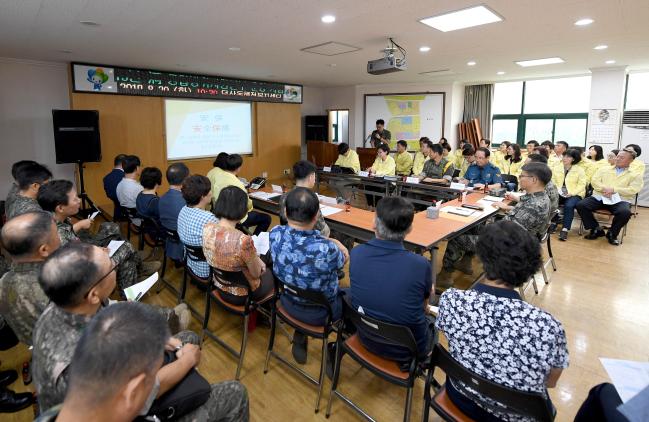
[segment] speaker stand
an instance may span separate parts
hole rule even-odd
[[[80,191],[78,195],[81,200],[81,207],[78,214],[87,219],[94,211],[99,211],[85,190],[84,175],[84,163],[78,160],[77,165],[79,177],[79,189]]]

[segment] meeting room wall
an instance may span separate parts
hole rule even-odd
[[[102,162],[86,164],[86,189],[93,200],[100,206],[106,206],[106,210],[113,211],[103,190],[102,177],[112,169],[114,156],[120,153],[134,154],[139,156],[143,166],[156,166],[164,172],[169,163],[166,157],[165,149],[164,98],[117,95],[105,95],[86,93],[71,93],[71,109],[91,109],[99,111],[102,149]],[[269,179],[278,180],[285,178],[283,171],[290,168],[300,157],[300,146],[301,104],[253,103],[253,136],[254,152],[252,156],[244,156],[244,162],[240,176],[250,179],[267,171]],[[213,158],[184,160],[192,172],[205,175],[213,166]],[[168,186],[163,176],[163,185],[159,191],[164,192]]]
[[[415,84],[372,84],[343,87],[327,88],[325,92],[325,108],[350,108],[349,122],[350,142],[354,147],[362,146],[364,138],[369,134],[364,133],[365,94],[415,93],[426,92],[445,92],[444,135],[448,139],[452,146],[456,146],[457,138],[456,124],[461,122],[462,116],[464,88],[462,84],[458,83],[436,84],[419,83]]]
[[[69,164],[57,165],[55,159],[51,109],[68,109],[69,103],[67,65],[63,63],[33,61],[8,58],[0,58],[0,79],[4,84],[0,98],[0,145],[1,149],[0,160],[0,198],[4,200],[13,180],[10,171],[12,163],[20,160],[31,159],[47,165],[52,171],[55,178],[73,179],[74,166]]]
[[[325,115],[327,111],[324,106],[325,102],[324,96],[325,94],[325,88],[307,86],[303,86],[303,102],[301,106],[301,122],[300,126],[301,130],[301,158],[306,160],[306,144],[305,121],[305,116],[316,115]]]

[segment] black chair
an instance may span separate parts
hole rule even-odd
[[[119,201],[111,199],[111,202],[112,200],[114,206],[113,221],[118,223],[128,221],[124,207],[120,205]]]
[[[546,285],[550,283],[550,281],[545,268],[547,266],[548,262],[552,264],[553,271],[557,271],[557,267],[553,255],[551,245],[552,222],[559,218],[560,210],[557,209],[551,214],[548,227],[544,235],[539,240],[541,244],[541,248],[545,244],[547,248],[548,255],[548,259],[543,261],[541,267],[542,276]],[[535,275],[533,275],[527,283],[519,287],[519,293],[525,301],[525,297],[524,292],[531,283],[536,294],[538,294],[538,287],[536,283]]]
[[[391,344],[400,345],[409,351],[410,358],[407,364],[407,372],[402,371],[399,362],[387,359],[372,353],[363,346],[357,333],[343,341],[342,336],[338,336],[336,346],[336,357],[333,377],[326,414],[327,419],[331,412],[332,397],[337,396],[358,413],[369,420],[373,420],[369,415],[348,398],[338,391],[338,384],[342,357],[347,354],[366,369],[381,378],[393,384],[407,388],[407,393],[404,414],[404,421],[409,421],[411,409],[413,388],[418,372],[419,362],[417,344],[410,329],[405,326],[388,323],[360,314],[344,299],[344,326],[349,323],[357,328],[382,338]],[[350,331],[347,327],[343,327],[343,331]]]
[[[321,291],[307,290],[285,284],[275,275],[275,296],[271,302],[271,327],[268,348],[264,368],[264,374],[268,373],[270,358],[273,356],[290,368],[318,387],[318,392],[315,405],[315,413],[319,412],[319,405],[322,393],[325,370],[327,359],[327,344],[329,335],[336,329],[331,306],[327,298]],[[317,379],[300,368],[294,365],[287,359],[273,350],[278,317],[282,321],[307,337],[315,338],[322,341],[322,355],[319,375]],[[282,305],[279,299],[283,295],[287,295],[304,300],[310,306],[324,308],[327,313],[325,323],[321,326],[315,326],[304,323],[290,315]]]
[[[162,232],[162,245],[163,255],[161,272],[160,277],[163,283],[157,293],[161,291],[163,287],[167,287],[178,296],[180,291],[174,286],[166,280],[164,278],[166,271],[167,261],[167,257],[166,242],[169,240],[182,244],[178,235],[177,231],[173,230],[167,228],[162,225],[157,226]]]
[[[138,250],[144,250],[144,243],[142,227],[141,228],[142,221],[141,223],[142,218],[137,214],[136,208],[130,208],[122,207],[125,213],[127,220],[127,238],[130,242],[131,237],[131,233],[135,234],[138,238]]]
[[[204,321],[204,315],[201,315],[200,312],[189,303],[185,301],[185,297],[187,288],[187,279],[194,283],[200,290],[208,291],[210,288],[212,276],[210,266],[210,274],[205,278],[198,275],[192,270],[188,264],[188,262],[203,262],[207,263],[202,246],[193,246],[183,243],[185,250],[183,278],[178,297],[178,304],[185,302],[188,307],[194,316],[200,321]]]
[[[494,406],[489,408],[514,415],[529,417],[542,422],[550,422],[554,420],[554,411],[550,401],[543,394],[519,391],[493,382],[471,371],[455,360],[450,355],[441,345],[437,344],[433,350],[428,367],[424,391],[424,405],[422,416],[424,422],[428,421],[430,406],[444,421],[473,421],[467,416],[451,401],[446,392],[445,385],[441,386],[432,378],[436,368],[440,369],[449,377],[470,386],[474,390],[484,396],[494,400],[504,406]],[[434,396],[431,397],[431,389],[435,389]],[[486,403],[480,403],[484,406],[489,407]]]
[[[230,303],[223,299],[221,292],[215,285],[206,291],[206,304],[204,316],[202,335],[203,339],[207,336],[214,340],[226,350],[238,359],[238,363],[235,376],[235,380],[239,380],[246,350],[248,335],[248,323],[250,314],[258,309],[260,305],[269,301],[274,297],[275,291],[270,291],[265,297],[260,300],[256,301],[252,298],[253,292],[248,281],[243,272],[239,271],[234,272],[222,270],[212,267],[211,270],[212,280],[224,286],[229,287],[241,288],[246,290],[246,299],[244,305],[235,305]],[[208,327],[212,301],[229,313],[243,317],[243,328],[241,345],[239,352],[234,349],[218,336],[209,331]]]
[[[501,177],[503,181],[504,187],[506,187],[509,185],[513,184],[513,188],[512,190],[516,191],[518,188],[518,180],[516,176],[514,175],[505,174],[501,174]]]

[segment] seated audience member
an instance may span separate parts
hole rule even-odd
[[[559,204],[563,204],[564,206],[562,229],[559,235],[559,239],[563,241],[567,240],[569,230],[570,230],[574,216],[575,207],[579,201],[585,197],[586,187],[588,183],[586,174],[584,170],[577,165],[581,160],[581,154],[575,149],[568,149],[563,155],[563,172],[553,174],[553,182],[560,190]]]
[[[129,422],[141,415],[151,415],[150,410],[156,397],[161,395],[162,390],[170,387],[163,384],[160,374],[169,365],[163,366],[165,351],[176,344],[176,339],[171,338],[162,318],[145,305],[131,302],[112,305],[98,313],[88,324],[76,346],[69,370],[69,387],[62,405],[55,407],[41,415],[37,422],[85,420]],[[236,381],[212,385],[212,394],[204,405],[187,414],[175,419],[182,421],[211,421],[216,420],[249,421],[249,406],[245,387]],[[188,365],[200,359],[200,350],[194,345],[190,348],[186,346],[177,353],[178,358]]]
[[[473,146],[468,143],[464,145],[462,152],[462,156],[463,158],[459,168],[460,170],[458,177],[462,179],[465,175],[468,169],[475,161],[475,150]]]
[[[6,206],[5,211],[8,220],[14,217],[28,212],[41,211],[41,208],[36,200],[38,192],[41,186],[46,184],[50,181],[52,174],[47,167],[36,163],[23,166],[17,171],[16,179],[18,184],[18,191],[10,206]]]
[[[138,215],[150,218],[159,223],[159,198],[156,191],[160,186],[162,182],[162,174],[159,168],[153,167],[147,167],[143,169],[140,178],[140,183],[144,189],[140,192],[136,198],[136,207]]]
[[[168,191],[158,200],[158,211],[161,225],[168,229],[176,231],[177,229],[178,216],[181,210],[186,204],[181,191],[182,183],[190,174],[188,167],[183,163],[174,163],[169,166],[166,172],[166,179],[170,186]],[[182,244],[167,237],[165,249],[168,257],[177,262],[181,262],[184,257],[184,248]]]
[[[338,157],[334,165],[339,167],[353,170],[354,174],[360,172],[360,163],[358,155],[355,151],[351,150],[347,143],[340,143],[338,146]],[[352,191],[348,183],[344,180],[338,180],[334,179],[329,181],[329,186],[336,192],[336,196],[345,200],[349,200],[351,196]]]
[[[520,188],[526,192],[520,199],[516,205],[512,207],[501,202],[494,203],[493,206],[507,212],[503,219],[507,221],[512,221],[520,225],[536,238],[540,239],[546,231],[549,223],[550,202],[545,190],[545,185],[551,180],[552,174],[547,165],[539,163],[530,163],[523,166],[520,179]],[[455,237],[448,242],[443,259],[443,268],[437,276],[437,287],[449,287],[453,285],[452,272],[457,269],[469,275],[473,273],[472,264],[472,258],[476,250],[476,246],[480,232],[486,226],[479,226],[467,233]]]
[[[396,164],[393,158],[389,155],[390,149],[387,144],[382,144],[377,147],[377,157],[371,167],[367,169],[367,170],[371,176],[381,177],[386,176],[395,176]],[[376,195],[366,194],[367,203],[369,207],[374,207],[379,197]],[[380,187],[370,186],[366,186],[365,189],[371,191],[381,192],[385,190]]]
[[[211,222],[216,223],[218,222],[217,218],[210,212],[205,210],[212,200],[211,187],[211,183],[207,177],[200,175],[191,175],[184,180],[181,188],[182,194],[186,204],[179,213],[177,223],[177,232],[182,243],[192,246],[203,246],[203,230],[206,224]],[[194,261],[187,258],[187,264],[192,271],[198,276],[202,278],[207,278],[210,274],[209,264],[206,262]]]
[[[139,157],[132,155],[127,155],[122,162],[124,172],[124,176],[117,186],[116,191],[116,195],[121,206],[127,208],[135,209],[137,196],[144,188],[138,181],[139,176],[141,169],[140,167],[141,163]]]
[[[558,160],[561,161],[563,157],[563,156],[569,148],[569,144],[567,142],[563,141],[558,141],[555,143],[554,150],[555,154]]]
[[[557,210],[559,206],[559,191],[551,179],[545,186],[545,191],[548,196],[550,203],[550,209],[549,207],[550,216],[552,216],[555,210]],[[528,156],[525,161],[525,164],[532,163],[541,163],[547,166],[547,157],[540,154],[535,153]],[[518,197],[514,195],[506,195],[507,199],[514,202],[518,200]]]
[[[643,151],[640,146],[636,144],[629,144],[623,149],[627,150],[632,149],[635,153],[635,158],[630,165],[629,170],[634,173],[638,174],[642,177],[644,177],[645,169],[645,163],[641,160],[638,159]]]
[[[589,148],[587,157],[589,162],[590,162],[590,166],[588,167],[587,178],[589,185],[592,177],[596,171],[603,167],[610,165],[604,156],[602,147],[599,145],[594,145]]]
[[[502,174],[512,175],[517,177],[520,175],[521,169],[524,164],[524,161],[521,154],[520,146],[516,144],[510,144],[507,148],[507,154],[504,158],[502,165],[505,167],[500,169]]]
[[[606,159],[609,165],[614,167],[616,166],[616,162],[617,154],[621,151],[618,149],[612,149],[607,155]],[[609,167],[607,166],[603,166],[607,168]]]
[[[611,245],[619,245],[618,235],[620,231],[627,223],[631,217],[632,213],[630,208],[635,199],[635,195],[643,188],[643,176],[630,170],[630,164],[635,160],[635,151],[631,148],[622,150],[617,154],[615,167],[599,169],[593,176],[591,183],[593,190],[593,195],[580,201],[576,206],[578,212],[582,219],[585,228],[591,232],[585,238],[591,240],[605,235]],[[606,234],[600,226],[592,213],[599,209],[607,209],[614,215],[610,230]],[[603,203],[604,197],[616,202],[609,205]]]
[[[315,185],[315,180],[317,168],[311,161],[302,160],[295,163],[292,168],[295,181],[295,187],[303,187],[312,190]],[[330,237],[330,230],[320,211],[318,211],[318,217],[314,229],[320,231],[320,234],[324,237]],[[289,223],[286,217],[285,202],[287,193],[283,193],[278,202],[280,224],[285,225]]]
[[[40,272],[39,283],[51,302],[39,318],[34,329],[33,376],[38,397],[39,404],[42,409],[48,409],[62,402],[68,389],[70,374],[70,366],[75,348],[85,328],[94,316],[108,304],[108,298],[116,285],[115,266],[105,250],[89,244],[74,242],[60,248],[47,259]],[[188,372],[200,363],[199,337],[194,333],[182,330],[166,343],[170,349],[180,348],[177,359],[157,371],[160,387],[157,397],[162,396],[184,378]],[[212,393],[207,402],[191,413],[195,419],[184,417],[188,420],[212,420],[206,417],[225,403],[218,403],[219,390],[230,388],[226,385],[218,384],[212,386]]]
[[[14,182],[12,183],[6,198],[5,205],[5,214],[6,216],[6,211],[12,207],[15,200],[18,195],[19,189],[17,177],[18,172],[23,168],[34,164],[38,164],[37,162],[30,160],[20,160],[22,161],[15,162],[12,166],[11,172]]]
[[[423,182],[440,183],[450,183],[454,171],[454,167],[452,163],[443,157],[443,147],[439,144],[435,144],[429,146],[429,159],[424,164],[422,172],[418,175]]]
[[[217,180],[221,178],[224,171],[226,167],[226,160],[229,154],[222,152],[218,154],[213,163],[213,168],[208,172],[206,176],[210,181],[212,185],[212,191],[215,192]],[[212,202],[215,203],[216,199]]]
[[[415,154],[413,162],[412,174],[419,175],[423,170],[425,162],[429,160],[429,150],[433,143],[427,137],[423,137],[419,139],[420,150]]]
[[[123,160],[127,156],[124,154],[118,154],[114,159],[114,167],[103,179],[103,184],[106,195],[115,205],[114,214],[114,221],[118,220],[122,217],[116,190],[118,185],[124,177],[124,171],[122,167]]]
[[[463,179],[468,185],[478,189],[489,189],[498,188],[502,185],[501,170],[490,162],[490,150],[484,147],[480,147],[475,153],[475,162],[470,165],[463,177]]]
[[[456,168],[460,168],[461,164],[462,164],[463,158],[462,152],[464,148],[467,144],[467,140],[465,139],[461,139],[458,144],[458,148],[454,151],[452,160],[453,164]],[[419,172],[420,173],[415,173],[417,174],[421,173]],[[414,171],[413,174],[415,174]]]
[[[431,266],[426,258],[408,251],[403,247],[403,241],[412,228],[414,213],[414,206],[402,197],[385,197],[378,202],[374,226],[375,238],[351,251],[350,256],[350,272],[352,304],[355,309],[362,309],[361,313],[385,322],[407,326],[412,332],[417,343],[419,355],[423,356],[427,354],[432,343],[429,338],[429,322],[425,314],[426,304],[432,288]],[[370,351],[386,358],[394,360],[408,360],[409,352],[404,348],[389,344],[358,326],[361,341]]]
[[[93,225],[90,219],[81,220],[73,224],[70,218],[78,213],[81,201],[72,182],[65,180],[55,180],[40,188],[38,196],[39,205],[46,211],[51,212],[56,222],[58,232],[62,245],[72,242],[84,241],[102,247],[107,247],[111,240],[121,240],[119,225],[115,223],[107,222],[102,223],[97,234],[93,235],[87,230]],[[116,270],[120,294],[126,288],[144,279],[160,269],[161,263],[157,261],[143,262],[141,257],[129,241],[122,244],[113,255],[113,259],[118,265]]]
[[[32,332],[35,323],[48,304],[49,300],[38,283],[38,275],[44,260],[59,247],[60,242],[55,223],[50,214],[43,211],[26,213],[9,220],[2,228],[2,244],[11,257],[12,261],[11,270],[0,279],[0,313],[5,319],[20,341],[28,346],[32,346]]]
[[[477,253],[484,266],[485,278],[471,290],[448,289],[440,298],[438,317],[435,324],[448,340],[448,349],[453,358],[465,367],[483,377],[507,387],[522,391],[541,393],[547,396],[547,388],[555,387],[563,369],[569,364],[566,336],[562,325],[548,313],[522,300],[515,289],[528,281],[542,265],[541,250],[538,239],[525,230],[521,225],[508,221],[502,221],[486,226],[477,241]],[[498,412],[499,403],[479,394],[468,385],[449,377],[445,385],[448,397],[469,419],[479,421],[511,420],[506,412]]]
[[[579,409],[575,417],[574,422],[630,422],[630,419],[621,413],[618,409],[623,403],[616,388],[613,384],[607,382],[595,386],[589,392],[588,396]],[[644,408],[635,409],[640,412],[644,411],[646,417],[646,402]],[[634,419],[634,421],[639,421],[643,419]],[[640,394],[645,390],[641,390]]]
[[[253,299],[257,301],[267,297],[274,287],[274,281],[271,269],[267,269],[265,264],[259,256],[251,236],[245,234],[235,227],[247,212],[248,195],[236,186],[228,186],[222,190],[214,208],[214,212],[219,221],[205,224],[203,231],[203,250],[209,265],[220,270],[237,272],[242,271],[250,285]],[[214,279],[217,289],[219,289],[224,300],[235,305],[244,305],[247,297],[247,289],[223,285],[215,278]]]
[[[555,145],[552,141],[546,140],[541,143],[541,146],[545,147],[547,150],[549,155],[548,158],[548,165],[552,168],[559,160],[556,154],[555,149]]]
[[[411,155],[407,150],[408,146],[406,141],[400,139],[397,143],[397,152],[395,155],[396,174],[402,176],[410,176],[412,170],[413,164],[413,159]]]
[[[539,143],[535,140],[531,140],[527,142],[526,147],[526,155],[528,155],[528,156],[534,153],[535,152],[535,148],[539,147]]]
[[[499,169],[503,167],[502,162],[504,158],[507,153],[507,147],[511,144],[507,141],[502,141],[499,146],[497,150],[491,152],[491,158],[490,160],[492,164],[499,168]]]
[[[214,203],[217,199],[221,190],[228,186],[235,186],[247,193],[246,187],[237,177],[244,161],[239,154],[229,154],[224,161],[224,171],[219,173],[215,176],[212,194]],[[247,216],[240,224],[245,227],[249,228],[255,226],[254,234],[257,235],[262,232],[268,231],[271,223],[271,217],[264,213],[253,211],[252,200],[248,199],[247,207],[248,211]]]
[[[352,169],[357,174],[360,170],[360,163],[358,155],[355,151],[351,149],[347,143],[340,143],[338,146],[338,156],[336,161],[334,165],[345,168]]]
[[[482,138],[479,142],[479,147],[481,148],[485,148],[489,149],[491,145],[491,141],[488,139]]]
[[[441,145],[443,149],[442,151],[442,155],[445,159],[449,160],[449,157],[450,153],[452,150],[451,146],[447,143]]]
[[[338,279],[338,270],[342,268],[350,256],[347,250],[337,239],[326,239],[314,228],[318,218],[319,204],[317,196],[309,189],[297,187],[286,196],[285,207],[288,224],[274,227],[270,233],[270,250],[275,274],[283,284],[304,289],[320,291],[327,297],[331,305],[334,320],[340,319],[342,312],[342,299],[340,295]],[[285,293],[280,299],[283,306],[290,315],[304,323],[317,326],[324,324],[327,314],[324,308],[303,303],[301,299]],[[298,332],[295,332],[292,350],[293,356],[298,363],[306,364],[307,352],[307,338]]]

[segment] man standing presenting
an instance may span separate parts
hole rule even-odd
[[[376,122],[376,128],[371,134],[370,141],[372,147],[377,148],[381,144],[389,144],[391,137],[391,132],[384,128],[385,124],[384,119],[378,119]]]
[[[641,175],[628,169],[635,158],[635,151],[630,148],[621,151],[617,154],[615,167],[603,167],[594,174],[591,183],[593,190],[593,195],[580,201],[576,206],[577,210],[583,221],[585,228],[591,232],[584,238],[592,240],[606,235],[609,243],[616,246],[621,243],[617,238],[620,231],[627,223],[631,217],[632,213],[630,208],[635,196],[643,188],[643,179]],[[610,230],[606,234],[593,215],[594,211],[603,208],[608,210],[614,215]],[[610,203],[605,204],[604,200]]]

